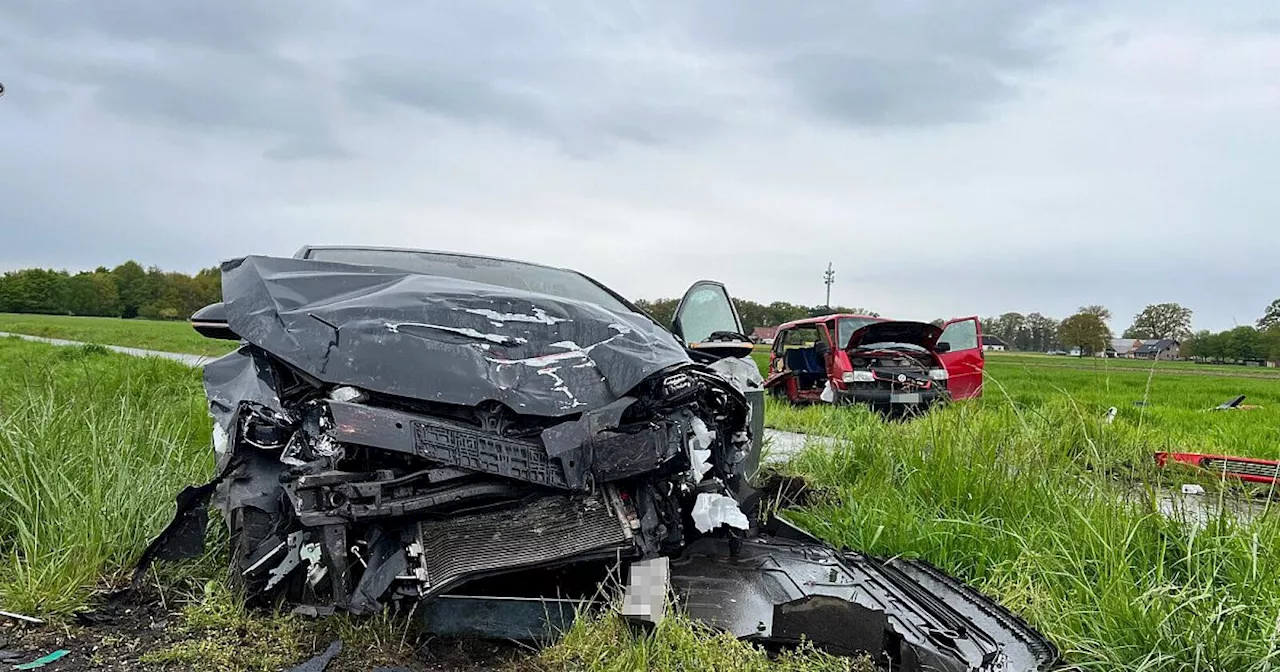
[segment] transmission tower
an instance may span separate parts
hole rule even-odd
[[[825,307],[830,311],[830,300],[831,286],[834,282],[834,271],[831,262],[829,262],[828,267],[824,274],[824,282],[826,286],[826,298]]]

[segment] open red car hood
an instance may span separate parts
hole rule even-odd
[[[873,323],[860,328],[851,335],[846,348],[851,350],[864,344],[885,343],[905,343],[920,346],[932,352],[942,333],[942,329],[930,323],[907,321],[887,321]]]

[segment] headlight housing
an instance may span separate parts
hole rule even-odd
[[[929,376],[932,380],[939,381],[948,380],[949,376],[947,369],[930,369]]]
[[[850,372],[845,372],[842,377],[842,381],[846,383],[863,382],[875,382],[874,374],[868,370],[857,370]]]

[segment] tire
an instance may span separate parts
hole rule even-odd
[[[268,590],[266,585],[270,575],[265,572],[256,577],[244,577],[244,570],[249,567],[253,552],[265,541],[273,537],[283,538],[285,530],[279,529],[285,525],[285,520],[281,515],[271,514],[253,507],[241,507],[231,511],[230,524],[230,537],[231,558],[230,569],[232,586],[242,594],[247,606],[264,606],[282,601],[296,603],[302,601],[306,584],[305,572],[302,567],[297,568],[276,585]]]
[[[275,534],[277,521],[274,515],[253,507],[241,507],[232,510],[230,517],[230,572],[232,586],[242,593],[246,604],[257,605],[267,602],[265,577],[244,577],[244,571],[249,567],[252,553],[265,541]]]

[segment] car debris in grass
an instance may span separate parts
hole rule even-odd
[[[1254,458],[1191,452],[1175,452],[1161,451],[1154,454],[1156,462],[1161,467],[1177,464],[1191,466],[1224,477],[1230,477],[1247,482],[1275,485],[1280,477],[1280,461]]]
[[[725,287],[702,280],[684,295],[670,330],[603,285],[573,271],[480,256],[371,248],[304,248],[295,259],[249,256],[222,264],[223,303],[208,307],[191,318],[201,334],[243,341],[240,349],[204,366],[204,382],[215,424],[216,478],[181,492],[174,520],[143,554],[135,578],[154,560],[190,557],[203,551],[205,508],[214,501],[230,530],[231,573],[251,603],[299,605],[310,613],[375,614],[395,603],[419,605],[433,632],[536,639],[548,633],[546,604],[593,597],[617,570],[630,573],[628,610],[640,621],[655,623],[667,607],[652,597],[670,590],[690,616],[753,642],[793,645],[806,641],[842,654],[865,654],[901,670],[1041,670],[1057,662],[1057,648],[1006,609],[923,563],[879,560],[836,549],[777,519],[763,519],[755,479],[762,441],[763,380],[748,359],[751,347]]]

